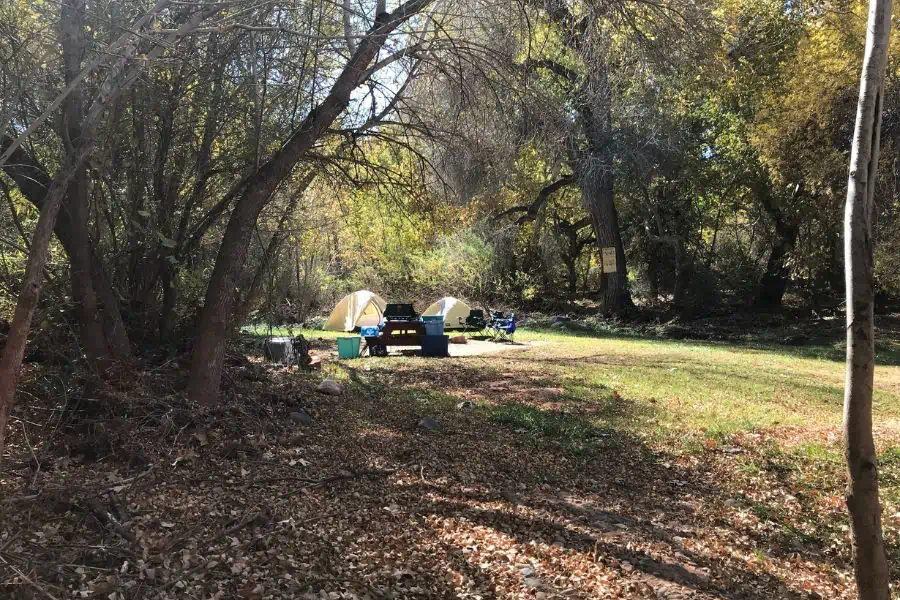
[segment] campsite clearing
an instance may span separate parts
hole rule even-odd
[[[47,466],[37,476],[28,468],[1,482],[6,498],[23,494],[25,489],[70,489],[69,503],[87,508],[58,511],[53,503],[33,507],[29,514],[6,510],[0,523],[5,559],[33,565],[35,578],[70,591],[115,592],[140,587],[146,597],[250,597],[258,589],[260,598],[853,598],[839,441],[842,363],[825,358],[809,358],[809,349],[769,348],[521,331],[522,347],[493,345],[508,351],[439,360],[404,356],[326,362],[323,374],[254,363],[234,368],[221,406],[179,417],[188,407],[170,390],[182,374],[176,362],[130,378],[130,422],[142,422],[140,429],[114,429],[110,417],[105,447],[64,460],[53,458],[56,447],[36,448]],[[877,424],[886,533],[893,569],[900,565],[900,365],[877,367]],[[80,515],[92,509],[80,495],[137,475],[141,478],[115,492],[123,508],[120,529]],[[344,384],[343,396],[318,395],[314,387],[327,375]],[[17,457],[24,465],[31,451],[21,435],[12,439]],[[315,332],[304,332],[317,348],[334,346]],[[86,564],[91,568],[78,572],[66,565]],[[55,444],[76,440],[68,431]]]

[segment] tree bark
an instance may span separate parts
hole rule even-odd
[[[612,273],[604,273],[603,278],[604,283],[601,293],[601,300],[604,312],[616,314],[632,304],[627,279],[626,260],[614,198],[614,178],[611,161],[599,161],[586,172],[581,175],[581,186],[585,207],[589,213],[597,242],[598,248],[614,247],[616,255],[616,271]]]
[[[101,318],[107,345],[115,358],[126,358],[131,355],[131,344],[121,314],[119,301],[89,239],[87,239],[88,249],[91,255],[91,279],[99,301]],[[4,172],[15,182],[19,190],[39,211],[43,210],[46,197],[52,183],[52,179],[40,163],[20,146],[11,153],[9,161],[3,165]],[[60,211],[54,228],[54,232],[72,262],[75,252],[76,240],[72,218],[68,211]],[[0,151],[4,152],[14,141],[6,135],[0,137]]]
[[[83,349],[91,363],[107,358],[111,355],[100,318],[100,313],[92,276],[92,256],[88,223],[89,211],[89,174],[86,164],[80,163],[66,192],[65,208],[71,221],[72,244],[70,258],[70,276]],[[65,81],[67,85],[71,84],[82,70],[82,61],[86,45],[85,10],[85,0],[73,0],[62,5],[60,22]],[[75,88],[62,105],[63,120],[62,135],[66,153],[72,157],[77,155],[83,143],[82,134],[83,105],[81,88]]]
[[[578,175],[584,205],[591,219],[597,243],[599,249],[614,247],[616,256],[616,272],[602,274],[601,300],[604,312],[611,314],[618,313],[632,304],[627,278],[626,260],[615,201],[614,174],[614,148],[612,114],[612,93],[605,65],[599,65],[589,73],[585,83],[586,97],[579,99],[579,120],[587,142],[587,152],[576,153],[576,164],[574,170]]]
[[[783,209],[772,197],[770,191],[764,182],[759,185],[764,188],[758,191],[759,200],[765,210],[774,221],[776,233],[776,240],[770,253],[765,272],[760,281],[756,301],[757,306],[765,310],[771,310],[780,308],[790,280],[790,268],[787,262],[790,254],[794,249],[799,232],[799,225],[796,220],[787,215]],[[801,181],[795,188],[790,200],[794,204],[803,193],[803,185]]]
[[[129,71],[125,71],[131,51],[123,51],[123,55],[109,70],[107,79],[84,119],[82,137],[77,152],[69,154],[47,191],[29,251],[22,291],[19,296],[6,344],[0,357],[0,461],[4,450],[6,431],[10,409],[14,401],[16,386],[32,319],[39,300],[43,270],[48,259],[49,245],[66,191],[81,167],[95,149],[96,141],[96,128],[105,107],[132,84],[143,66],[141,61]],[[202,20],[220,10],[219,4],[197,10],[175,34],[167,37],[167,44],[160,44],[146,56],[152,60],[191,30],[197,27]],[[125,39],[135,39],[135,32],[150,18],[145,15],[128,32]],[[15,140],[4,153],[12,155],[16,148]]]
[[[236,297],[235,287],[243,270],[254,225],[260,213],[276,189],[310,148],[326,133],[328,128],[349,104],[352,92],[366,77],[369,66],[392,31],[427,5],[430,0],[409,0],[389,14],[378,15],[367,35],[360,39],[356,51],[347,62],[323,101],[308,113],[298,128],[281,148],[252,175],[248,179],[228,222],[208,287],[204,305],[200,312],[193,354],[188,392],[191,399],[202,404],[211,404],[218,398],[221,381],[226,337],[230,331],[229,322],[233,314]]]
[[[286,228],[299,202],[306,190],[318,173],[312,168],[301,181],[297,189],[291,192],[292,196],[280,219],[277,227],[264,251],[260,264],[255,274],[247,293],[232,317],[232,321],[237,328],[243,325],[249,315],[256,307],[262,298],[263,286],[266,274],[269,270],[272,262],[279,252],[287,236]]]
[[[862,69],[858,107],[850,162],[844,229],[845,272],[847,300],[847,363],[844,404],[844,437],[848,475],[847,504],[850,516],[856,582],[860,600],[889,600],[889,574],[882,533],[877,460],[872,427],[872,400],[875,363],[872,223],[879,154],[882,105],[889,44],[892,9],[891,0],[870,0],[865,56]]]

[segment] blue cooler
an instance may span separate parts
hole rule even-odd
[[[444,333],[444,317],[439,315],[432,316],[425,316],[421,317],[424,326],[426,331],[426,336],[442,336]]]
[[[443,335],[426,335],[421,337],[422,356],[427,357],[449,357],[449,336]]]

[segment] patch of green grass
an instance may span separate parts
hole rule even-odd
[[[241,328],[241,333],[257,337],[294,337],[301,335],[308,339],[322,338],[327,339],[335,339],[342,336],[355,335],[351,333],[321,330],[307,329],[300,326],[272,326],[271,330],[269,325],[262,323],[248,325]]]
[[[514,360],[525,370],[579,381],[583,386],[612,389],[632,404],[633,428],[690,431],[712,430],[725,433],[781,426],[833,425],[840,422],[843,396],[844,365],[827,358],[799,354],[784,348],[754,347],[715,342],[682,341],[589,335],[583,333],[539,330],[523,332],[522,340],[543,343]],[[881,364],[876,367],[875,414],[881,421],[900,418],[900,367]]]
[[[580,416],[554,410],[542,410],[530,406],[518,404],[504,404],[494,408],[491,413],[491,417],[494,422],[505,425],[557,442],[567,450],[577,454],[582,454],[594,446],[600,432],[594,424]]]
[[[769,521],[773,519],[772,510],[766,505],[758,502],[754,502],[751,506],[751,510],[756,517],[761,521]]]

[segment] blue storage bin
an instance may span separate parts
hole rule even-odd
[[[445,357],[449,356],[449,336],[443,335],[426,335],[421,337],[422,356],[431,357]]]
[[[444,333],[444,316],[423,316],[422,321],[426,332],[426,336],[442,336]]]

